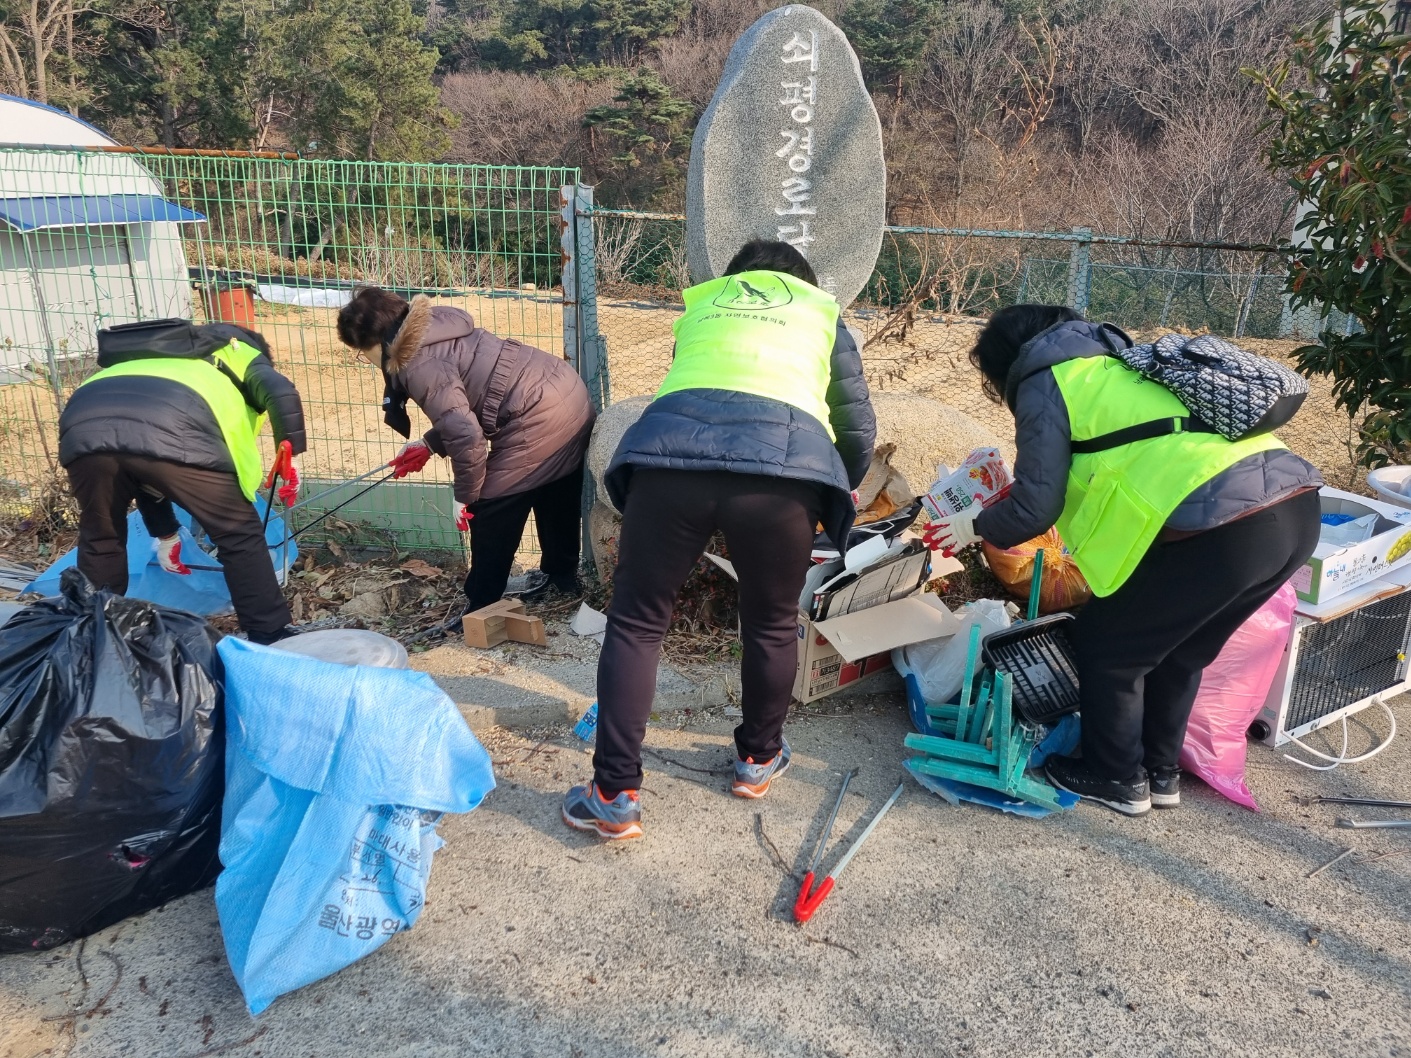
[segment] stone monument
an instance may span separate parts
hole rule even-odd
[[[778,238],[798,247],[814,266],[820,285],[847,307],[870,279],[881,246],[885,217],[885,167],[880,124],[855,55],[843,32],[816,9],[796,4],[767,12],[743,34],[731,50],[721,81],[694,134],[686,198],[688,263],[695,283],[717,277],[740,246],[750,238]]]

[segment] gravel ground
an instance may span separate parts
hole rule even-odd
[[[152,1058],[406,1056],[782,1056],[1237,1055],[1369,1058],[1411,1055],[1411,839],[1404,832],[1335,830],[1338,809],[1304,803],[1320,791],[1404,798],[1411,749],[1404,738],[1370,763],[1324,775],[1295,767],[1262,746],[1251,747],[1250,781],[1265,810],[1252,814],[1193,782],[1181,809],[1132,820],[1092,806],[1037,822],[946,804],[908,781],[903,797],[809,925],[794,926],[788,909],[844,769],[861,768],[838,821],[829,864],[898,783],[905,722],[893,696],[824,701],[789,724],[796,764],[762,802],[742,802],[725,792],[731,722],[715,713],[649,729],[643,841],[605,846],[565,828],[557,816],[562,790],[589,775],[588,757],[563,729],[486,736],[502,784],[477,812],[445,821],[426,912],[418,926],[344,972],[284,998],[251,1021],[224,960],[211,894],[205,891],[51,953],[0,958],[0,1055]],[[1310,880],[1308,874],[1349,846],[1358,852]]]

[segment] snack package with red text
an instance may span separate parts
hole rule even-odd
[[[1006,495],[1012,482],[1012,477],[999,452],[993,448],[981,448],[972,451],[959,468],[952,472],[943,466],[939,468],[938,479],[920,499],[931,520],[939,520],[966,510],[973,506],[987,507]]]

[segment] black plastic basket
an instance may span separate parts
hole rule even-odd
[[[982,645],[983,662],[996,670],[1009,673],[1012,678],[1014,711],[1020,719],[1029,724],[1048,724],[1067,714],[1078,711],[1080,704],[1076,664],[1068,633],[1073,617],[1066,612],[1019,623],[986,636]]]

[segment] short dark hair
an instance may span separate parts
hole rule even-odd
[[[1051,327],[1064,322],[1082,320],[1082,315],[1067,306],[1033,304],[1017,304],[997,311],[982,330],[969,355],[970,363],[980,370],[983,376],[982,387],[987,397],[996,403],[1005,403],[1005,395],[1009,374],[1023,346],[1033,338]]]
[[[726,266],[723,275],[733,275],[749,271],[759,270],[779,272],[793,276],[814,286],[818,285],[816,274],[803,254],[791,244],[779,240],[755,239],[745,243]]]
[[[340,340],[346,345],[359,350],[368,350],[379,347],[385,338],[408,312],[409,302],[397,294],[374,286],[357,289],[350,301],[339,311],[337,319],[337,332]]]

